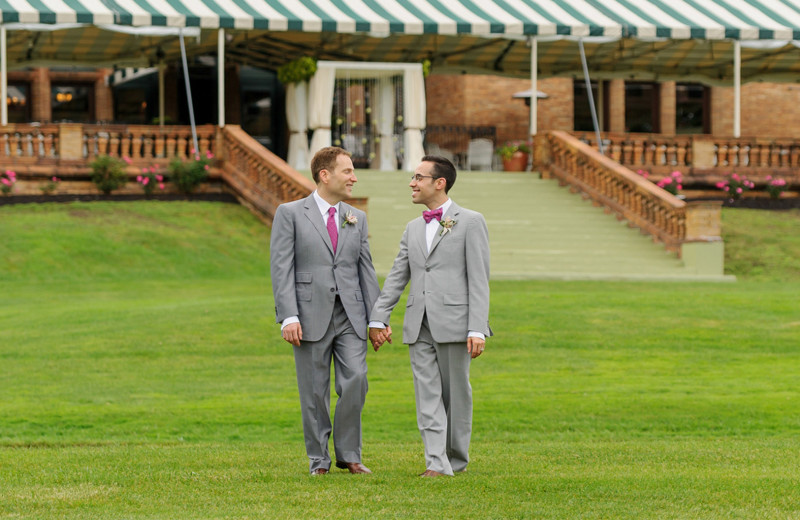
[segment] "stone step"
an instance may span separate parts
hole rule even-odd
[[[711,277],[692,274],[678,257],[636,229],[552,180],[543,180],[535,173],[478,172],[462,171],[449,194],[460,205],[482,212],[486,218],[490,234],[492,273],[494,279],[540,279],[729,280],[729,276]],[[420,214],[423,208],[411,202],[409,183],[411,173],[359,170],[353,196],[369,197],[370,242],[377,273],[384,277],[391,267],[406,223]]]

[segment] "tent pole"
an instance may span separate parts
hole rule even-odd
[[[163,60],[159,62],[158,69],[159,67],[158,74],[159,100],[159,126],[163,128],[165,124],[165,65]]]
[[[529,129],[530,136],[536,136],[538,129],[538,69],[538,40],[534,37],[529,38],[531,50],[530,64],[531,66],[531,86],[530,109],[530,116]]]
[[[0,125],[4,126],[8,125],[7,87],[7,33],[5,25],[0,25],[0,97],[2,101],[2,105],[0,109]]]
[[[224,51],[225,35],[224,29],[220,28],[218,31],[217,66],[218,72],[218,125],[221,129],[225,124],[225,55]]]
[[[578,39],[580,53],[585,81],[593,124],[595,131],[598,145],[598,149],[601,154],[604,154],[604,149],[599,127],[597,115],[591,85],[582,37]]]
[[[192,98],[190,84],[188,67],[185,46],[183,33],[183,29],[181,26],[179,34],[182,61],[187,98],[193,142],[193,151],[194,159],[199,159],[200,154],[195,123]]]
[[[734,107],[733,122],[734,126],[733,131],[733,136],[738,139],[741,135],[741,42],[738,40],[734,40]]]

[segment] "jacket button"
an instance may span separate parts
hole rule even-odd
[[[430,267],[426,267],[426,272],[430,272],[431,268]]]
[[[335,292],[335,288],[330,288],[330,292]]]

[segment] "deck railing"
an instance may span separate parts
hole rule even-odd
[[[173,158],[190,159],[194,148],[191,126],[109,125],[94,125],[74,123],[56,124],[14,124],[0,127],[0,168],[15,170],[23,185],[15,193],[27,195],[41,194],[40,190],[54,175],[63,180],[60,193],[85,195],[96,191],[90,180],[90,162],[99,156],[106,155],[128,159],[127,173],[130,179],[139,175],[144,167],[156,166],[164,172]],[[199,152],[203,158],[208,151],[214,156],[209,177],[214,186],[205,186],[205,190],[212,193],[225,192],[231,193],[262,220],[269,224],[279,204],[306,196],[315,188],[315,184],[257,142],[237,125],[228,125],[221,130],[215,125],[203,125],[196,128]],[[355,198],[347,201],[366,212],[367,198]],[[143,192],[130,182],[120,193],[133,194]]]
[[[682,254],[684,244],[691,242],[720,242],[720,216],[721,202],[711,201],[688,203],[657,187],[651,182],[610,158],[600,154],[597,150],[566,132],[554,131],[536,136],[536,169],[542,172],[543,177],[554,177],[582,192],[596,203],[607,208],[664,244],[667,249]]]
[[[235,192],[240,201],[263,220],[271,222],[278,205],[284,202],[295,200],[308,195],[315,189],[314,183],[292,168],[281,159],[265,148],[237,125],[226,125],[222,131],[222,149],[225,160],[222,165],[223,179]]]
[[[783,177],[796,186],[800,184],[800,140],[792,138],[732,137],[705,135],[672,135],[629,133],[601,133],[605,155],[635,171],[643,168],[658,177],[680,169],[686,184],[712,184],[733,171],[744,173],[757,184],[763,184],[767,175]],[[596,133],[591,132],[574,132],[574,136],[594,149],[598,149]]]

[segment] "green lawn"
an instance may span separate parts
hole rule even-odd
[[[376,474],[356,477],[339,470],[322,479],[307,476],[291,347],[283,343],[273,319],[268,270],[268,230],[241,208],[231,204],[142,202],[0,206],[0,518],[50,519],[441,518],[800,518],[800,470],[796,461],[800,437],[800,240],[800,212],[722,211],[729,265],[737,283],[493,281],[491,319],[496,335],[471,369],[476,408],[470,471],[451,479],[419,479],[424,463],[406,349],[398,344],[369,353],[370,389],[364,414],[364,461]]]

